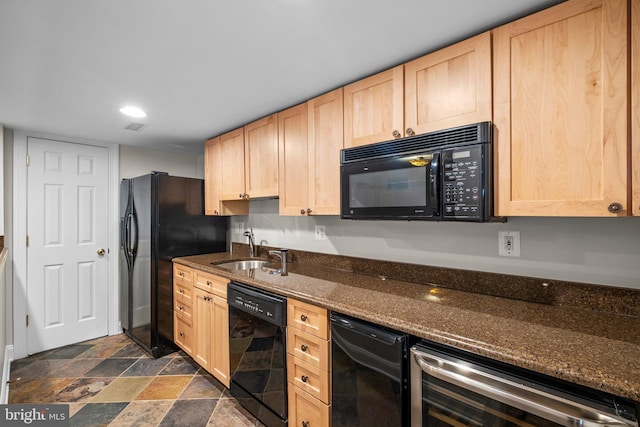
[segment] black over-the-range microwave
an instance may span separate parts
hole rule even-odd
[[[492,154],[493,126],[491,122],[483,122],[440,131],[341,150],[341,219],[466,221],[482,222],[491,220],[493,215],[492,180]]]

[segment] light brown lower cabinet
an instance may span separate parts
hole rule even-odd
[[[227,387],[229,387],[230,377],[228,323],[228,305],[226,299],[226,293],[227,279],[194,269],[190,269],[176,265],[174,277],[174,342],[189,355],[201,366]]]
[[[288,399],[289,403],[289,426],[304,427],[328,427],[330,423],[330,405],[326,405],[314,398],[298,387],[290,386]]]
[[[193,347],[192,309],[193,293],[193,269],[177,264],[174,267],[174,289],[173,293],[174,297],[174,342],[186,353],[191,356]]]
[[[330,426],[331,402],[331,383],[330,342],[328,322],[328,313],[326,309],[288,298],[287,357],[289,416],[289,425],[303,427],[326,427]]]

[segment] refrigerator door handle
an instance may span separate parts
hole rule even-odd
[[[128,242],[128,252],[131,257],[135,257],[137,252],[138,240],[138,225],[135,213],[130,213],[128,217],[128,221],[129,225],[128,227],[129,231]]]

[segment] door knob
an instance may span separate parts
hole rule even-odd
[[[101,248],[102,249],[97,250],[97,254],[100,256],[104,256],[105,254],[105,250]]]

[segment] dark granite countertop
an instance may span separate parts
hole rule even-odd
[[[342,267],[339,263],[330,266],[311,263],[289,263],[287,276],[272,275],[267,269],[256,269],[245,272],[232,271],[217,267],[215,263],[244,258],[241,254],[219,253],[176,258],[175,262],[235,280],[285,296],[297,299],[467,351],[640,402],[640,316],[596,310],[578,306],[554,305],[443,287],[424,278],[420,283],[358,273],[334,267]],[[589,298],[599,299],[592,291]]]

